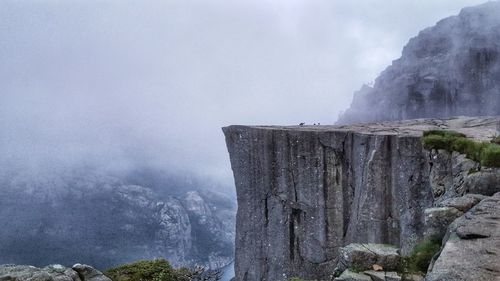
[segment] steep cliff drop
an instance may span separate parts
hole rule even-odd
[[[491,116],[500,115],[500,15],[500,2],[494,1],[479,6],[463,9],[458,16],[450,17],[440,21],[433,27],[423,30],[404,47],[401,58],[394,61],[376,80],[373,87],[365,86],[355,94],[351,107],[339,120],[340,124],[424,118],[444,118],[454,116]]]
[[[383,267],[396,268],[389,261],[397,256],[397,247],[403,256],[409,254],[417,243],[433,237],[444,237],[440,256],[431,263],[425,280],[492,280],[500,276],[498,244],[500,219],[495,203],[500,193],[500,168],[489,168],[453,150],[423,149],[422,140],[423,131],[445,129],[459,132],[476,141],[490,142],[499,132],[500,117],[475,117],[476,116],[500,116],[500,2],[489,2],[484,5],[463,9],[459,15],[442,20],[435,26],[424,30],[409,42],[398,59],[377,78],[373,87],[365,86],[355,95],[351,107],[339,120],[339,124],[359,124],[339,126],[231,126],[224,129],[236,185],[238,201],[235,271],[237,281],[284,280],[299,277],[309,280],[333,280],[333,275],[343,271],[345,275],[336,280],[381,280],[375,272],[356,273],[381,264],[367,263],[369,268],[359,268],[365,264],[345,255],[358,255],[384,262]],[[464,264],[467,260],[489,261],[478,263]],[[390,280],[402,280],[394,271]],[[394,248],[376,244],[392,244]],[[355,264],[356,270],[346,270]]]
[[[308,279],[331,280],[339,252],[339,248],[351,243],[379,243],[397,245],[403,254],[407,254],[426,231],[425,223],[426,209],[431,208],[434,203],[465,194],[464,184],[469,181],[469,167],[465,165],[461,171],[459,163],[467,163],[462,156],[441,151],[428,151],[423,148],[421,138],[423,131],[434,129],[449,129],[464,133],[469,137],[484,141],[492,138],[496,132],[496,126],[500,118],[454,118],[445,120],[427,119],[349,126],[232,126],[223,128],[234,174],[238,200],[235,270],[237,280],[287,280],[292,277],[300,277]],[[460,183],[453,181],[461,177]]]

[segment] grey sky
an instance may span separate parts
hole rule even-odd
[[[85,162],[102,164],[111,168],[126,168],[141,163],[147,163],[178,171],[186,170],[230,182],[229,163],[220,127],[231,124],[262,124],[333,123],[340,112],[348,107],[353,92],[373,80],[392,60],[397,58],[408,39],[440,19],[457,13],[462,7],[484,3],[477,0],[366,0],[360,1],[294,0],[266,0],[88,1],[34,1],[2,0],[0,4],[0,158],[3,165],[18,165],[36,170],[48,162],[63,165]]]

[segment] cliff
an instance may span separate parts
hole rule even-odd
[[[462,115],[471,116],[500,115],[500,16],[500,2],[494,1],[479,6],[463,9],[459,15],[440,20],[434,27],[423,30],[404,47],[401,58],[394,61],[376,80],[373,87],[365,86],[356,93],[351,106],[338,121],[342,124],[423,118],[443,118]]]
[[[401,248],[403,254],[407,254],[426,233],[426,210],[438,203],[470,192],[472,187],[476,190],[487,190],[492,194],[499,188],[495,178],[471,174],[469,169],[478,168],[477,164],[461,155],[444,151],[428,151],[423,148],[421,138],[423,131],[434,129],[448,129],[460,132],[477,140],[490,140],[496,132],[496,126],[500,118],[456,118],[447,120],[429,119],[347,126],[231,126],[223,128],[236,184],[238,202],[235,264],[236,280],[286,280],[294,276],[311,279],[330,280],[338,257],[340,247],[356,242],[393,244]],[[482,169],[480,173],[498,175],[498,170]]]

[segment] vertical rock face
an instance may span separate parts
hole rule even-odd
[[[452,129],[480,138],[475,132],[487,133],[494,130],[497,119],[477,120],[453,120],[422,120],[354,126],[300,126],[288,127],[232,126],[224,128],[237,190],[238,202],[235,267],[237,280],[285,280],[295,276],[311,279],[328,278],[332,273],[340,247],[353,243],[382,243],[400,246],[403,253],[407,253],[424,234],[425,210],[434,204],[434,192],[431,182],[431,174],[442,174],[445,178],[452,174],[452,170],[434,171],[443,167],[449,167],[451,163],[436,163],[441,161],[450,162],[452,157],[434,157],[421,147],[421,131],[440,127]],[[454,188],[452,183],[445,183],[444,191]]]
[[[418,236],[423,224],[422,210],[432,204],[432,196],[428,189],[420,190],[421,185],[426,186],[425,162],[419,138],[381,135],[371,135],[340,131],[325,131],[237,127],[230,127],[225,130],[236,182],[239,209],[237,217],[236,268],[237,280],[280,280],[295,276],[302,276],[310,278],[323,278],[332,266],[341,246],[354,242],[384,243],[411,246]]]
[[[458,16],[450,17],[440,21],[433,27],[421,31],[417,37],[411,39],[403,50],[401,58],[396,60],[377,78],[373,87],[365,86],[355,94],[351,107],[340,119],[339,123],[350,123],[421,118],[442,118],[462,115],[471,116],[500,115],[500,16],[500,2],[494,1],[475,7],[463,9]]]

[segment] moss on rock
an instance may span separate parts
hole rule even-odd
[[[455,151],[466,155],[468,158],[480,163],[482,166],[491,167],[500,167],[500,145],[494,142],[479,142],[469,139],[463,134],[457,132],[444,130],[433,130],[424,132],[423,137],[423,144],[425,149],[442,149],[450,152]]]
[[[171,266],[169,262],[163,259],[156,259],[158,260],[146,261],[140,261],[110,269],[105,272],[105,275],[114,281],[190,281],[193,273],[189,270],[185,268],[175,269]]]

